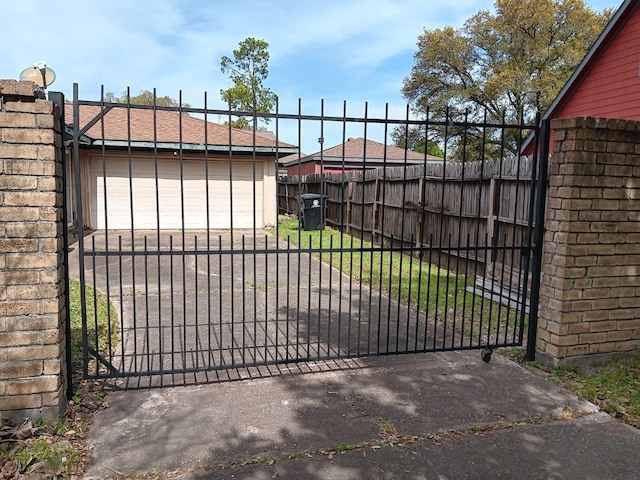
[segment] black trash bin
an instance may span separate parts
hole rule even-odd
[[[325,209],[323,203],[326,196],[313,193],[305,193],[300,196],[301,204],[301,222],[303,230],[307,231],[316,230],[322,230],[324,227],[324,211]]]

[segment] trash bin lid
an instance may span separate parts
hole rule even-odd
[[[310,200],[319,199],[323,197],[323,195],[314,193],[305,193],[300,195],[300,198],[304,200]]]

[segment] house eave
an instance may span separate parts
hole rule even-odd
[[[245,153],[250,154],[254,152],[257,154],[266,154],[282,156],[295,153],[296,148],[249,146],[239,146],[233,145],[230,149],[228,145],[201,144],[197,144],[174,142],[129,141],[115,140],[94,140],[91,144],[92,147],[121,148],[129,148],[151,150],[155,149],[160,150],[169,150],[174,151],[179,150],[204,152],[202,151],[228,153],[230,150],[235,153]]]

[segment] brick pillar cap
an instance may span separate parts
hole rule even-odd
[[[640,122],[623,119],[615,119],[599,117],[581,116],[577,117],[551,119],[551,129],[604,129],[613,130],[636,131],[640,131]]]
[[[45,99],[45,95],[44,90],[35,83],[31,81],[20,81],[9,79],[0,79],[0,96],[9,97],[9,99],[16,100],[18,99],[26,101],[32,101],[35,99]]]

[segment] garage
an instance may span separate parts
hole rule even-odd
[[[91,209],[85,224],[93,229],[171,229],[240,228],[261,228],[265,226],[264,203],[264,171],[262,162],[243,159],[234,161],[230,175],[228,159],[215,158],[208,161],[208,176],[205,162],[202,157],[183,157],[182,163],[179,157],[171,153],[157,158],[142,155],[132,156],[130,163],[127,155],[110,155],[103,160],[101,155],[88,156]],[[207,223],[207,203],[209,207],[209,223]]]
[[[277,219],[276,166],[278,158],[297,151],[297,147],[278,140],[273,132],[244,130],[206,121],[200,109],[151,108],[144,105],[97,104],[93,102],[78,103],[79,129],[76,133],[79,155],[69,154],[79,163],[80,193],[75,182],[70,182],[69,196],[76,199],[72,213],[73,224],[94,230],[203,229],[235,229],[262,228],[274,225]],[[65,111],[67,129],[74,124],[72,104]],[[70,129],[67,133],[72,140],[74,130]]]

